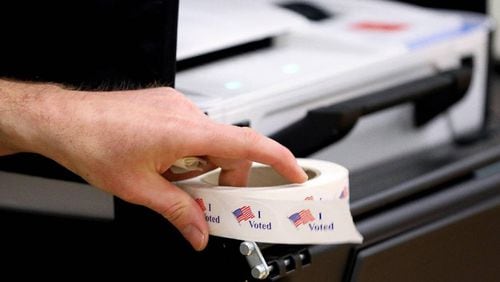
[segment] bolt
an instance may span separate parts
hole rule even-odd
[[[240,245],[239,249],[241,254],[245,256],[248,256],[252,254],[255,249],[255,247],[252,243],[248,242],[242,242]]]
[[[268,269],[263,265],[256,265],[251,271],[252,276],[257,279],[265,279],[269,274]]]

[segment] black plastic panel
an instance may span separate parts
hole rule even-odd
[[[500,236],[500,227],[497,223],[500,216],[500,196],[496,198],[441,220],[399,236],[390,239],[360,251],[357,257],[351,281],[379,281],[383,282],[400,281],[414,282],[427,281],[453,282],[460,281],[500,281],[500,275],[497,264],[500,260],[500,246],[497,241]]]

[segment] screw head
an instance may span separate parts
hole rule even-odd
[[[267,277],[269,273],[267,268],[263,265],[256,265],[251,271],[252,278],[253,277],[257,279],[263,279]]]
[[[253,244],[249,242],[242,242],[240,245],[239,249],[241,254],[247,256],[251,255],[255,249],[255,248]]]

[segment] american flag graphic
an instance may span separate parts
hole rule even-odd
[[[196,198],[195,200],[202,210],[202,211],[206,211],[206,207],[204,202],[202,198]]]
[[[236,218],[238,222],[238,223],[244,220],[248,220],[253,218],[255,217],[252,211],[250,206],[244,206],[242,207],[237,209],[233,211],[233,214]]]
[[[300,212],[294,213],[288,217],[294,224],[296,228],[297,227],[302,224],[304,224],[303,225],[307,223],[315,220],[314,216],[311,213],[309,209],[305,209],[307,210],[301,210]]]

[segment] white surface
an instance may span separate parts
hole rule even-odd
[[[356,229],[350,213],[349,205],[348,170],[334,163],[309,159],[298,159],[298,163],[305,171],[310,171],[316,176],[302,184],[285,184],[283,180],[274,170],[260,164],[254,164],[251,174],[260,174],[256,176],[250,176],[250,184],[257,187],[236,187],[218,186],[216,182],[218,171],[208,173],[197,178],[175,183],[196,199],[204,211],[211,235],[236,239],[270,243],[305,244],[361,243],[363,239]],[[303,211],[309,212],[312,217],[295,225],[292,215]],[[238,218],[234,211],[247,207],[249,212],[247,218]]]
[[[179,5],[178,36],[177,60],[179,60],[207,53],[241,44],[282,34],[307,23],[302,17],[285,11],[272,5],[245,0],[213,0],[209,1],[189,0],[180,0]]]
[[[384,1],[319,1],[314,1],[320,3],[329,8],[338,16],[331,21],[331,24],[326,23],[317,26],[319,32],[324,33],[347,40],[371,46],[376,45],[381,46],[402,45],[410,49],[427,45],[439,41],[445,40],[454,35],[457,30],[462,26],[462,19],[457,14],[444,14],[433,10],[425,9],[413,6]],[[360,28],[359,25],[381,25],[381,29],[373,28]],[[386,30],[382,27],[385,25],[390,27]],[[391,25],[395,29],[390,29]]]
[[[197,100],[206,97],[200,106],[214,119],[228,124],[249,121],[254,129],[268,135],[303,117],[308,110],[365,95],[412,80],[432,75],[459,66],[462,58],[473,57],[474,65],[473,81],[466,97],[450,110],[422,128],[415,128],[412,123],[412,108],[407,105],[387,112],[363,118],[347,138],[312,156],[341,163],[352,169],[362,168],[399,155],[448,142],[479,130],[484,120],[484,102],[487,52],[486,43],[488,28],[485,19],[476,15],[435,11],[387,1],[365,1],[317,0],[310,2],[319,4],[334,15],[332,19],[311,23],[277,38],[276,43],[273,47],[222,60],[179,73],[177,77],[177,88]],[[352,27],[364,22],[403,24],[404,28],[389,31],[379,30],[357,30]],[[208,103],[211,97],[216,102]],[[274,1],[259,1],[269,3]]]
[[[493,51],[495,56],[497,60],[500,60],[500,34],[499,36],[500,30],[499,32],[500,26],[500,1],[496,0],[489,0],[488,2],[488,6],[489,14],[493,17],[496,22],[495,23],[495,27],[496,31],[494,34],[494,40]]]

